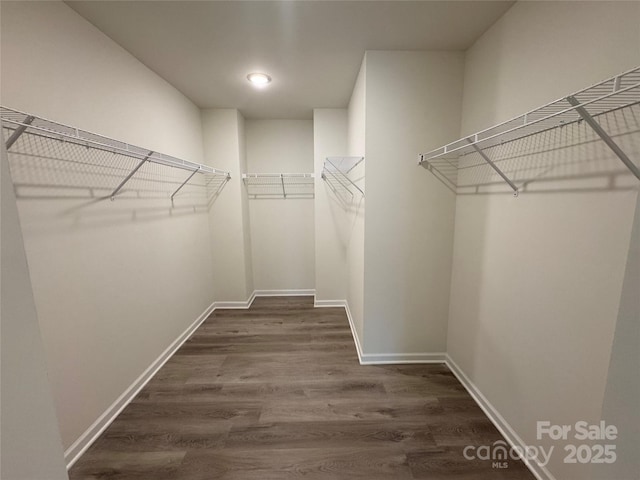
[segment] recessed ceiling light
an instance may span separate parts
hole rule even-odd
[[[263,87],[270,83],[272,79],[270,76],[264,73],[255,72],[247,75],[247,79],[256,87]]]

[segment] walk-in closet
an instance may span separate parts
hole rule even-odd
[[[213,1],[4,1],[0,2],[1,239],[0,468],[1,480],[250,480],[254,479],[371,480],[630,480],[640,478],[640,178],[640,1],[331,1],[317,0]]]

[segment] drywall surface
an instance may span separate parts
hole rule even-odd
[[[1,220],[0,259],[1,265],[0,292],[1,318],[0,375],[1,409],[0,420],[1,426],[0,477],[4,479],[23,480],[45,479],[50,480],[67,479],[62,446],[53,398],[47,376],[46,363],[32,290],[13,188],[9,174],[5,147],[2,141],[0,162],[1,176]]]
[[[198,108],[176,89],[154,73],[61,1],[23,2],[2,1],[2,105],[107,136],[191,161],[200,162],[202,155],[202,139]]]
[[[364,297],[364,282],[365,266],[364,259],[365,237],[365,197],[357,192],[352,188],[348,188],[353,195],[345,200],[346,221],[344,237],[347,245],[347,301],[354,326],[361,344],[364,338],[365,322]],[[350,175],[352,181],[366,193],[365,184],[365,166],[367,161],[365,140],[366,126],[366,92],[367,70],[367,55],[366,52],[348,106],[348,121],[347,130],[348,152],[349,156],[361,156],[366,158]]]
[[[249,254],[251,241],[248,225],[248,206],[243,198],[244,192],[241,178],[245,162],[243,126],[245,121],[236,109],[209,109],[202,112],[202,118],[204,142],[205,162],[230,172],[232,177],[214,199],[209,214],[212,258],[214,274],[212,284],[213,288],[212,295],[218,301],[245,302],[253,292],[251,258]]]
[[[557,448],[547,468],[559,479],[586,479],[588,466],[565,464],[562,443],[536,437],[536,421],[571,425],[580,420],[599,422],[628,251],[637,191],[626,187],[635,183],[601,142],[593,141],[583,124],[562,129],[561,136],[580,138],[578,146],[554,149],[541,155],[548,167],[517,199],[507,193],[457,196],[450,319],[448,331],[448,353],[526,443]],[[462,134],[473,133],[640,64],[640,5],[634,2],[518,2],[466,53]],[[601,120],[609,127],[637,124],[637,113],[621,112]],[[634,159],[638,157],[637,134],[615,137]],[[528,139],[528,148],[535,148],[535,139]]]
[[[245,267],[246,290],[248,295],[252,294],[254,290],[254,280],[252,254],[251,248],[252,244],[251,237],[249,205],[248,197],[241,191],[241,203],[243,226],[244,261]],[[247,167],[246,136],[245,119],[238,110],[238,128],[239,156],[240,172],[247,172]]]
[[[368,51],[366,58],[366,164],[367,186],[366,235],[364,259],[366,267],[364,304],[365,312],[364,352],[374,354],[436,353],[445,352],[453,238],[455,195],[431,175],[417,166],[418,154],[456,136],[459,130],[464,55],[458,52],[402,52]]]
[[[600,81],[638,66],[640,35],[638,2],[579,1],[566,2],[521,2],[513,7],[468,50],[465,60],[465,86],[462,134],[470,134],[487,127],[487,116],[501,122]],[[513,91],[513,95],[505,96],[505,91]],[[584,34],[586,25],[590,35]]]
[[[608,442],[616,445],[616,460],[614,464],[597,465],[592,474],[592,479],[619,479],[634,478],[640,471],[640,458],[638,454],[638,445],[640,445],[640,413],[637,407],[640,403],[640,377],[637,371],[640,360],[640,300],[638,294],[640,290],[640,194],[636,203],[633,229],[631,237],[621,298],[608,373],[602,413],[602,418],[607,424],[616,426],[618,430],[618,437],[615,442]]]
[[[304,198],[283,198],[277,189],[277,196],[269,198],[249,198],[250,223],[254,285],[257,290],[276,290],[313,289],[315,285],[314,199],[310,197]],[[246,120],[247,166],[249,173],[313,173],[313,123],[309,120]]]
[[[23,135],[8,152],[35,299],[63,444],[67,449],[212,302],[208,212],[202,188],[184,188],[172,209],[168,196],[190,172],[154,165],[143,166],[135,180],[128,184],[113,203],[106,198],[136,163],[132,159]],[[200,114],[193,104],[61,2],[2,2],[2,54],[1,89],[2,104],[131,142],[136,145],[198,162],[203,159]],[[82,167],[83,162],[93,162],[93,167]]]
[[[347,142],[348,118],[346,109],[314,109],[313,127],[314,131],[314,156],[315,188],[315,278],[316,302],[337,300],[342,301],[347,299],[347,258],[348,234],[346,219],[347,206],[338,192],[334,192],[329,184],[322,179],[322,171],[326,157],[345,156],[348,152]]]

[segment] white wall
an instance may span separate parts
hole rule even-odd
[[[314,210],[315,222],[315,276],[316,302],[343,301],[347,299],[347,251],[348,241],[345,208],[337,195],[331,191],[330,187],[321,177],[326,157],[347,155],[348,113],[346,109],[314,109],[313,127],[314,131],[314,152],[315,192]]]
[[[249,198],[250,223],[254,285],[256,290],[315,289],[314,198]],[[309,120],[246,120],[247,166],[249,173],[313,173],[313,122]]]
[[[571,172],[581,170],[574,166],[565,182],[548,182],[546,192],[524,192],[517,199],[508,194],[462,195],[457,197],[452,288],[447,350],[452,358],[528,445],[552,445],[536,438],[536,420],[546,420],[560,424],[571,424],[578,420],[599,421],[628,250],[637,191],[622,188],[591,190],[592,184],[619,186],[617,181],[590,179],[591,185],[571,180]],[[486,32],[466,54],[462,134],[470,134],[640,64],[640,4],[633,2],[517,2],[491,29]],[[598,142],[562,151],[563,162],[594,159],[620,172],[618,161]],[[561,445],[557,444],[549,469],[559,479],[587,478],[579,466],[563,464]],[[633,148],[631,138],[624,139],[626,148]]]
[[[54,480],[67,479],[62,446],[53,398],[47,376],[44,353],[32,290],[13,188],[9,174],[5,145],[2,141],[0,162],[1,180],[1,208],[0,299],[1,357],[0,386],[1,398],[0,477],[4,479],[21,480],[47,479]]]
[[[364,340],[365,353],[380,354],[441,353],[445,351],[453,238],[455,195],[431,175],[417,167],[418,154],[459,134],[463,65],[463,55],[458,52],[404,52],[368,51],[366,58],[366,156],[367,196],[365,252],[364,309],[365,313]]]
[[[197,189],[186,189],[172,210],[167,194],[188,173],[154,165],[139,173],[148,180],[134,180],[115,202],[99,199],[117,184],[132,163],[119,157],[113,160],[122,170],[113,178],[97,167],[84,172],[63,162],[10,154],[12,173],[18,185],[18,205],[35,299],[64,448],[69,447],[160,354],[212,303],[208,215]],[[2,43],[1,104],[118,138],[143,147],[198,162],[202,161],[202,137],[199,111],[193,104],[61,2],[2,2]],[[52,141],[41,143],[41,154],[65,157],[92,155]],[[11,152],[36,148],[35,140],[24,135]],[[148,181],[151,175],[159,175],[164,182]],[[97,187],[92,191],[84,187],[90,184]]]
[[[107,136],[198,163],[202,158],[202,139],[198,108],[176,89],[154,73],[62,2],[50,1],[20,2],[2,1],[2,105]]]
[[[365,197],[352,189],[353,197],[347,202],[346,209],[347,215],[346,232],[344,236],[347,247],[347,303],[353,322],[361,349],[363,348],[365,324],[364,293],[365,263],[364,259],[365,237]],[[367,159],[366,133],[367,57],[366,52],[348,105],[348,155],[366,158],[351,174],[352,179],[366,194],[365,183],[365,174]]]
[[[252,254],[252,248],[249,206],[248,197],[241,190],[241,202],[243,226],[244,259],[245,267],[246,289],[248,294],[254,293],[254,280]],[[246,133],[245,120],[243,116],[238,111],[238,128],[239,148],[240,170],[243,173],[247,171]],[[240,181],[241,175],[238,178]]]
[[[248,300],[253,290],[253,278],[251,258],[251,238],[248,226],[248,206],[245,198],[241,177],[245,167],[244,120],[241,114],[235,109],[210,109],[202,111],[202,120],[204,140],[205,162],[231,173],[231,178],[214,201],[210,210],[210,243],[213,274],[211,295],[218,301],[242,302]]]
[[[640,402],[640,376],[637,371],[640,360],[640,300],[638,293],[640,289],[640,194],[636,203],[632,235],[629,244],[629,252],[626,264],[624,280],[612,349],[602,410],[602,417],[607,424],[621,426],[616,445],[617,460],[613,465],[597,465],[591,478],[606,478],[619,479],[632,478],[640,472],[640,458],[637,451],[640,444],[640,412],[637,407]]]

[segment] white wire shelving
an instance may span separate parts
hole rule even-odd
[[[37,137],[43,139],[52,140],[93,150],[110,153],[135,160],[138,163],[132,163],[126,175],[118,184],[114,185],[108,197],[113,201],[126,185],[146,163],[151,163],[188,171],[188,176],[175,188],[170,192],[170,198],[173,203],[174,198],[196,174],[205,175],[207,179],[204,183],[208,185],[215,183],[221,188],[231,177],[229,172],[216,169],[207,165],[200,164],[180,159],[161,153],[149,150],[110,138],[19,111],[4,107],[0,107],[0,118],[2,127],[6,134],[5,144],[8,152],[12,153],[11,149],[23,135]]]
[[[459,168],[469,168],[469,162],[465,163],[465,157],[476,157],[478,162],[471,162],[471,166],[483,165],[490,168],[518,195],[519,187],[501,168],[497,161],[492,157],[491,152],[509,143],[535,136],[549,135],[554,130],[584,122],[591,130],[620,160],[632,174],[640,180],[640,169],[611,137],[598,120],[613,112],[640,104],[640,66],[626,72],[559,99],[507,121],[465,137],[419,156],[419,164],[429,170],[454,191],[463,186],[459,180]]]
[[[340,157],[334,156],[336,157],[327,157],[325,163],[325,168],[328,164],[346,175],[347,175],[359,165],[363,160],[364,162],[364,157],[360,156],[344,156]]]
[[[351,179],[349,174],[359,165],[364,161],[364,157],[356,156],[345,156],[341,157],[326,157],[323,167],[322,174],[322,178],[336,194],[340,194],[342,196],[346,195],[353,199],[354,194],[358,194],[364,197],[365,195],[364,191],[355,181]]]
[[[244,173],[242,178],[247,190],[247,194],[254,199],[277,198],[291,199],[296,198],[314,198],[315,194],[314,180],[315,176],[313,173]]]

